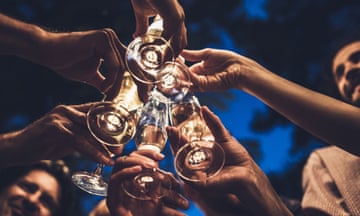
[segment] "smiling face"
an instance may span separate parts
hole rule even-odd
[[[341,95],[345,100],[355,105],[360,106],[360,41],[357,41],[348,45],[347,45],[340,50],[335,57],[333,63],[333,75],[338,88]]]
[[[5,215],[8,216],[50,216],[55,215],[59,208],[60,196],[60,186],[58,182],[55,177],[46,172],[42,170],[31,170],[28,174],[21,178],[14,184],[9,187],[2,196],[4,203],[3,208],[7,208]]]

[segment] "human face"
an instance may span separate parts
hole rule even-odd
[[[346,46],[341,49],[337,54],[334,59],[333,64],[333,75],[339,91],[342,97],[347,101],[355,105],[360,106],[360,41],[357,41]]]
[[[60,198],[60,186],[57,181],[55,177],[46,172],[42,170],[32,170],[25,176],[20,179],[14,184],[9,187],[5,196],[5,204],[9,209],[9,214],[6,216],[50,216],[55,215],[59,208]]]

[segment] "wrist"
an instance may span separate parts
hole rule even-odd
[[[25,35],[27,43],[19,50],[18,56],[38,64],[41,64],[44,55],[45,56],[48,51],[49,53],[49,47],[47,47],[47,42],[48,38],[51,33],[39,27],[34,25],[30,25],[27,30],[27,34]]]
[[[1,48],[0,53],[8,55],[12,55],[31,60],[32,56],[36,55],[39,50],[39,46],[41,41],[45,36],[46,31],[38,26],[13,19],[5,16],[1,16],[0,26],[0,30],[4,32],[0,38],[0,42]]]
[[[237,62],[231,67],[233,67],[232,70],[235,75],[235,76],[233,79],[235,83],[234,82],[234,86],[236,89],[243,90],[247,89],[253,79],[252,76],[254,76],[254,75],[250,69],[248,69],[248,66],[241,63],[242,62]]]
[[[21,156],[22,148],[21,142],[22,144],[22,140],[21,136],[22,132],[20,129],[20,131],[16,131],[0,135],[0,167],[7,167],[15,165],[17,165],[20,160]]]

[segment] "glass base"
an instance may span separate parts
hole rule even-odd
[[[72,181],[76,186],[84,191],[93,195],[103,196],[107,196],[107,192],[108,186],[107,182],[103,179],[103,177],[97,174],[83,171],[84,172],[77,172],[72,175]]]
[[[114,148],[121,148],[127,143],[131,140],[135,133],[136,122],[134,116],[129,113],[126,109],[111,102],[103,102],[97,104],[91,108],[87,114],[87,125],[92,135],[101,143],[105,144]]]
[[[143,171],[136,176],[132,179],[128,179],[122,182],[122,187],[126,194],[135,199],[140,200],[154,200],[161,199],[165,194],[165,190],[169,190],[171,187],[171,179],[169,175],[165,172],[161,170],[153,168],[143,168]]]
[[[145,36],[135,38],[128,46],[125,56],[126,61],[125,62],[129,71],[134,78],[139,81],[146,84],[154,84],[159,82],[158,78],[158,74],[163,67],[163,64],[168,61],[174,62],[174,54],[172,49],[169,43],[163,38],[159,36],[153,35],[143,35]]]
[[[224,164],[225,160],[225,155],[222,147],[218,144],[212,141],[204,141],[201,140],[197,141],[193,141],[185,145],[179,149],[175,156],[175,169],[177,173],[183,180],[191,182],[204,182],[208,179],[218,174],[222,168]]]

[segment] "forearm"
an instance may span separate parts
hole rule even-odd
[[[19,162],[19,152],[17,152],[23,150],[18,148],[19,139],[19,135],[22,131],[16,131],[14,132],[6,133],[0,135],[0,168],[8,167],[13,165],[17,165]]]
[[[268,71],[257,70],[246,73],[243,78],[243,84],[242,89],[261,100],[269,106],[299,126],[330,144],[339,146],[348,151],[355,154],[360,155],[360,146],[356,141],[360,139],[360,135],[357,131],[360,126],[360,109],[335,99],[308,89],[280,77]]]
[[[9,17],[2,14],[0,14],[0,50],[0,54],[7,55],[12,55],[16,56],[32,61],[37,62],[37,55],[42,48],[42,44],[43,40],[46,36],[47,32],[41,28],[35,25],[26,23]]]
[[[255,196],[254,200],[247,204],[247,206],[252,206],[254,207],[250,210],[252,214],[253,215],[257,215],[278,216],[278,215],[285,216],[292,216],[293,214],[287,207],[280,197],[270,185],[270,188],[258,188],[262,191],[258,191],[259,196]]]
[[[285,216],[292,216],[292,213],[275,190],[271,184],[271,183],[266,175],[254,161],[250,161],[249,166],[250,166],[248,171],[245,175],[246,177],[239,176],[239,180],[232,181],[229,185],[232,191],[242,205],[246,208],[250,215]]]

